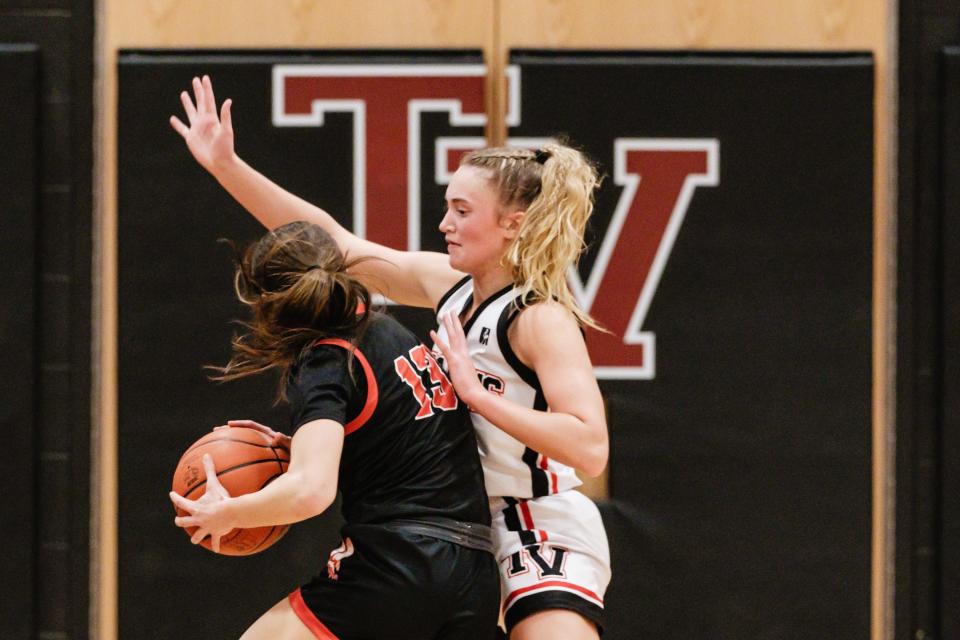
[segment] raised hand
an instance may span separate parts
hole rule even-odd
[[[457,393],[463,401],[470,405],[474,404],[475,400],[486,392],[479,380],[477,372],[468,350],[466,338],[459,318],[453,312],[449,312],[441,318],[450,344],[440,339],[437,333],[431,330],[430,335],[432,339],[441,351],[447,364],[450,379]]]
[[[185,528],[198,527],[190,539],[193,544],[197,544],[210,535],[212,551],[219,552],[221,537],[233,529],[229,514],[225,508],[226,501],[231,497],[217,477],[212,457],[205,453],[202,460],[206,476],[205,494],[196,500],[190,500],[172,491],[168,494],[175,507],[187,512],[189,515],[175,517],[175,525]]]
[[[192,99],[186,90],[179,95],[190,126],[188,126],[175,116],[170,116],[170,124],[184,139],[191,153],[200,165],[212,173],[219,164],[231,159],[234,155],[234,136],[232,127],[231,108],[232,102],[229,98],[223,102],[218,116],[212,83],[208,75],[204,75],[202,79],[194,77],[192,83],[194,98]]]

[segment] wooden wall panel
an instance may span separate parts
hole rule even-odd
[[[232,0],[228,3],[214,0],[153,0],[149,1],[109,0],[107,4],[108,38],[116,47],[307,47],[311,48],[408,46],[443,47],[474,47],[482,45],[492,28],[490,3],[471,0],[353,0],[349,2],[298,0]]]
[[[739,0],[735,2],[723,2],[719,0],[679,0],[672,2],[657,0],[500,0],[502,42],[507,46],[540,47],[600,47],[694,49],[824,49],[853,48],[872,49],[883,42],[886,27],[882,3],[875,0],[818,0],[770,2],[766,0]]]

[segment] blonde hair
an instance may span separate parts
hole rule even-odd
[[[496,189],[502,206],[525,211],[516,237],[503,256],[502,264],[511,270],[514,282],[520,291],[521,300],[532,302],[553,299],[572,312],[581,324],[602,330],[598,323],[579,307],[566,279],[567,269],[576,263],[586,247],[584,240],[586,225],[594,206],[593,194],[600,181],[595,167],[581,152],[561,143],[544,144],[538,151],[510,148],[488,148],[471,152],[462,159],[461,164],[487,170]]]

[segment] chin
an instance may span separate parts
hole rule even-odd
[[[462,260],[460,260],[452,255],[448,255],[448,263],[451,268],[455,270],[463,272],[467,272],[467,269]]]

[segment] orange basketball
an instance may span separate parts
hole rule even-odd
[[[217,473],[218,479],[232,497],[260,490],[287,470],[290,458],[288,448],[270,445],[270,438],[261,432],[247,428],[232,427],[213,431],[198,440],[182,455],[175,472],[172,485],[173,491],[191,500],[196,500],[204,494],[206,485],[206,475],[201,461],[204,454],[211,454]],[[287,532],[289,525],[280,525],[243,529],[233,529],[220,539],[220,553],[225,555],[242,556],[257,553],[271,546]],[[209,536],[199,543],[204,547],[212,550]],[[184,528],[188,536],[192,536],[197,527]],[[177,508],[177,516],[189,515]]]

